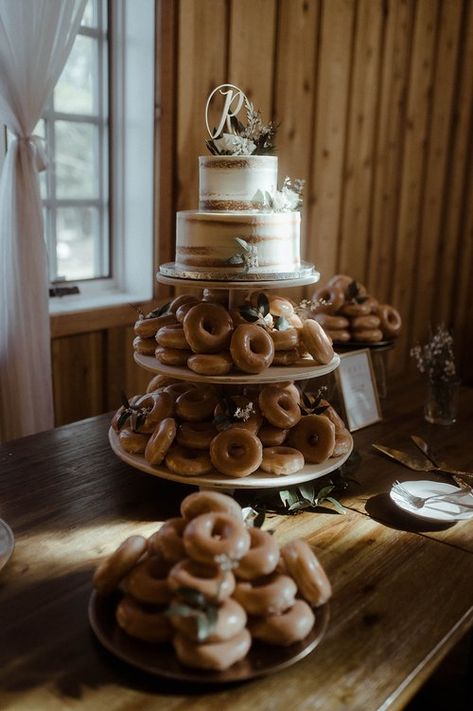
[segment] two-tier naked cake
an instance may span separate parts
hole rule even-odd
[[[209,101],[213,98],[226,98],[219,128],[211,131],[207,145],[212,155],[199,157],[199,210],[177,212],[176,241],[176,270],[203,278],[231,279],[239,275],[292,273],[300,269],[300,212],[302,181],[295,181],[293,185],[287,177],[278,191],[278,158],[269,154],[276,127],[271,123],[264,126],[259,114],[241,91],[231,85],[225,85],[213,91],[207,103],[206,118],[208,128]],[[244,126],[235,116],[245,105],[247,122]]]

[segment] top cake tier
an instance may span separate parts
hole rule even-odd
[[[259,191],[274,194],[277,188],[278,170],[278,158],[274,156],[260,155],[241,156],[212,155],[199,157],[199,209],[205,211],[245,211],[254,209],[255,194]]]

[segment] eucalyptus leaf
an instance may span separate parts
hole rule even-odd
[[[250,322],[254,322],[259,320],[260,318],[260,314],[252,307],[245,306],[240,309],[240,315],[246,320]]]
[[[253,521],[253,526],[257,528],[261,528],[263,525],[266,517],[266,513],[264,509],[260,511],[259,511],[257,515]]]
[[[241,254],[236,254],[225,260],[226,265],[227,264],[232,265],[240,265],[244,263],[244,260]]]
[[[283,490],[279,492],[280,498],[285,507],[288,508],[299,500],[299,496],[294,491],[290,490]]]
[[[306,508],[310,508],[312,506],[311,502],[304,499],[300,499],[295,502],[289,506],[288,510],[291,512],[304,509]]]
[[[267,316],[269,314],[270,308],[269,300],[267,296],[264,292],[261,292],[258,296],[257,305],[258,303],[258,310],[262,313],[263,317]]]
[[[243,250],[247,252],[250,251],[250,246],[248,242],[243,239],[239,237],[234,237],[235,241],[241,246]]]
[[[283,331],[287,330],[292,327],[291,326],[291,325],[287,319],[283,316],[277,316],[274,320],[274,324],[275,328],[279,331]]]
[[[121,393],[121,400],[122,404],[126,409],[130,409],[130,407],[129,400],[123,390]]]
[[[120,415],[117,422],[117,427],[118,431],[120,431],[126,423],[128,420],[130,416],[130,414],[129,410],[125,409]]]
[[[330,502],[335,508],[338,512],[344,515],[346,514],[347,510],[341,503],[334,498],[330,496],[327,496],[325,500]]]
[[[319,503],[325,499],[327,498],[327,497],[334,489],[335,488],[333,484],[331,484],[322,488],[317,494],[315,501]]]
[[[184,600],[191,605],[198,607],[205,607],[207,603],[205,596],[200,592],[192,588],[183,586],[183,587],[178,588],[176,592],[178,597]]]
[[[308,501],[313,502],[315,498],[315,492],[313,484],[308,483],[306,484],[299,484],[298,488],[302,496]]]

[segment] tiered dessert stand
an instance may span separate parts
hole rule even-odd
[[[142,455],[129,454],[122,449],[116,432],[110,427],[109,440],[114,453],[123,461],[135,468],[163,479],[197,486],[201,488],[231,491],[237,489],[258,489],[287,487],[317,479],[339,468],[350,457],[351,451],[341,456],[329,459],[320,464],[307,464],[295,474],[283,476],[275,476],[259,470],[246,477],[240,478],[229,477],[219,473],[191,477],[172,473],[164,466],[154,466],[149,464]],[[194,274],[178,272],[175,263],[170,263],[161,266],[156,278],[158,282],[168,285],[195,289],[202,288],[229,290],[230,307],[236,306],[242,302],[248,292],[259,290],[277,290],[302,286],[316,283],[320,276],[312,264],[302,263],[300,270],[287,275],[282,279],[280,274],[260,275],[247,275],[243,273],[233,280],[196,278]],[[134,359],[141,367],[155,374],[160,374],[180,380],[202,383],[233,385],[253,385],[320,378],[335,370],[340,365],[340,358],[336,353],[328,365],[315,365],[311,359],[306,364],[294,366],[271,367],[259,374],[253,375],[239,371],[222,376],[202,376],[185,367],[175,367],[162,364],[152,356],[146,356],[135,352]]]

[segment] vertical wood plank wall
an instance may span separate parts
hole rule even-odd
[[[240,86],[265,116],[280,121],[277,143],[280,179],[285,175],[306,179],[302,234],[303,257],[316,264],[324,279],[343,271],[363,282],[378,299],[392,303],[401,311],[405,328],[389,364],[398,373],[411,366],[408,349],[418,340],[426,337],[429,325],[443,321],[454,330],[462,376],[473,383],[473,329],[470,318],[473,302],[473,4],[472,0],[165,0],[159,4],[157,29],[161,61],[159,77],[161,128],[158,152],[160,183],[157,192],[157,261],[172,258],[175,210],[197,208],[198,156],[205,152],[204,106],[209,93],[218,83],[229,82]],[[150,379],[131,363],[131,329],[119,327],[53,340],[57,424],[115,407],[121,387],[131,393]],[[70,404],[70,372],[81,373]]]

